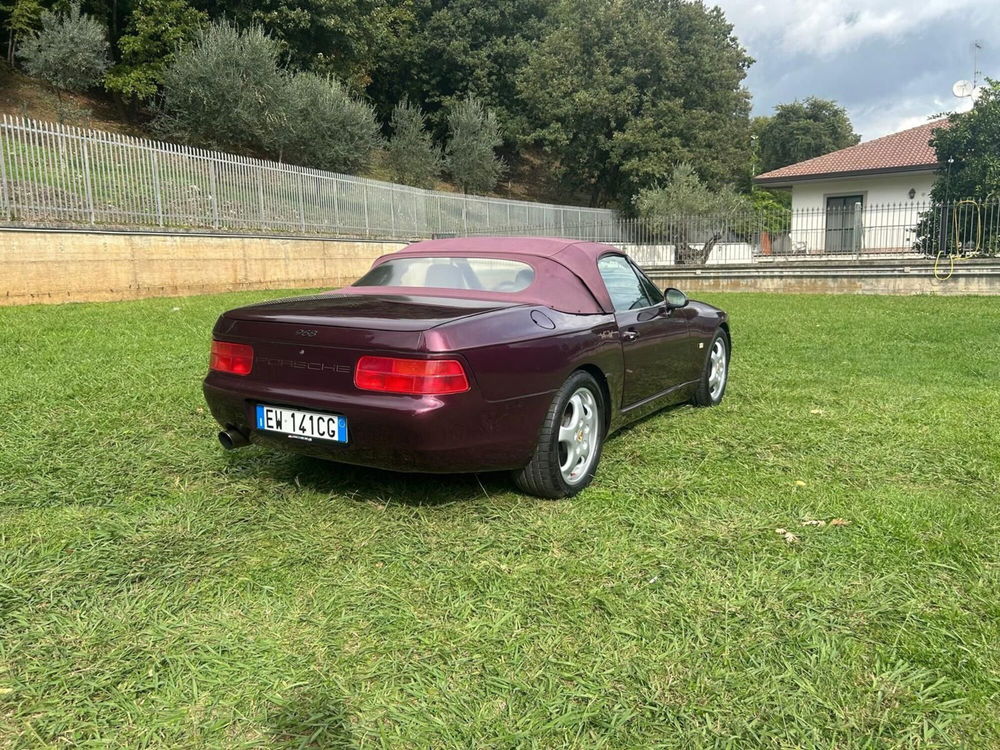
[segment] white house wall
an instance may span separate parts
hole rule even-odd
[[[856,195],[863,195],[863,209],[860,219],[861,236],[859,249],[868,252],[886,252],[908,250],[914,243],[914,229],[919,219],[920,211],[926,209],[934,179],[934,172],[906,172],[893,174],[840,179],[805,181],[794,185],[792,189],[792,208],[793,212],[791,238],[795,252],[807,254],[823,252],[826,244],[826,202],[829,197]],[[911,189],[916,192],[913,198],[908,197]]]
[[[675,246],[666,244],[652,245],[618,244],[619,248],[625,252],[638,264],[642,267],[653,267],[669,265],[675,265],[676,254]],[[749,243],[733,242],[726,243],[720,242],[714,246],[706,260],[706,265],[739,264],[748,264],[754,262],[755,246]],[[705,245],[693,242],[689,247],[702,249]]]

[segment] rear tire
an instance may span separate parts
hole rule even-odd
[[[728,381],[728,376],[730,357],[730,341],[728,335],[724,329],[720,328],[715,332],[697,389],[692,399],[694,406],[705,407],[718,405],[723,399]]]
[[[544,498],[555,499],[573,496],[589,485],[593,478],[602,452],[605,427],[604,399],[602,390],[593,376],[583,371],[576,371],[567,380],[555,396],[543,422],[534,455],[526,467],[513,473],[515,483],[523,492]]]

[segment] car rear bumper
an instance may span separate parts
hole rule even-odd
[[[442,396],[411,396],[360,392],[349,395],[277,389],[260,384],[239,382],[238,377],[210,373],[203,386],[204,395],[215,420],[226,429],[238,429],[251,443],[340,462],[402,472],[456,473],[519,469],[528,463],[535,448],[541,423],[554,395],[550,392],[497,402],[487,401],[474,392]],[[348,442],[303,441],[256,429],[254,413],[258,403],[325,412],[345,416],[348,424]]]

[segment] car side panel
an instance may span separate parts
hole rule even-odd
[[[612,314],[574,315],[537,307],[496,312],[473,321],[458,321],[427,332],[425,343],[429,351],[457,352],[466,360],[484,397],[490,401],[503,401],[538,394],[553,395],[574,370],[585,366],[599,370],[608,388],[611,427],[617,427],[624,368],[618,329]]]
[[[689,316],[689,327],[695,356],[691,363],[692,379],[700,378],[708,358],[711,342],[720,326],[729,321],[726,313],[718,308],[692,299],[684,309]],[[703,344],[702,348],[698,349],[698,344]]]

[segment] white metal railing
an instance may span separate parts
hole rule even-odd
[[[748,264],[835,259],[872,259],[901,262],[940,255],[972,257],[1000,255],[1000,198],[991,197],[985,200],[964,199],[945,203],[919,202],[915,201],[825,208],[750,210],[723,214],[673,215],[630,219],[620,217],[555,233],[543,227],[508,227],[504,234],[560,236],[573,239],[610,242],[624,248],[643,266],[684,265]]]
[[[1000,198],[979,201],[964,199],[938,205],[913,201],[790,210],[744,211],[730,214],[624,218],[612,210],[564,206],[440,192],[94,130],[83,129],[4,115],[0,121],[0,222],[10,225],[144,229],[192,229],[252,233],[279,233],[384,238],[403,240],[443,235],[540,235],[609,242],[627,249],[642,265],[748,263],[854,257],[904,260],[931,255],[997,255],[1000,250]]]
[[[448,234],[475,234],[519,226],[537,227],[548,233],[570,234],[580,227],[614,222],[615,213],[609,210],[555,205],[434,191],[220,152],[4,115],[0,124],[0,220],[10,224],[45,226],[212,229],[222,231],[302,233],[402,239]]]

